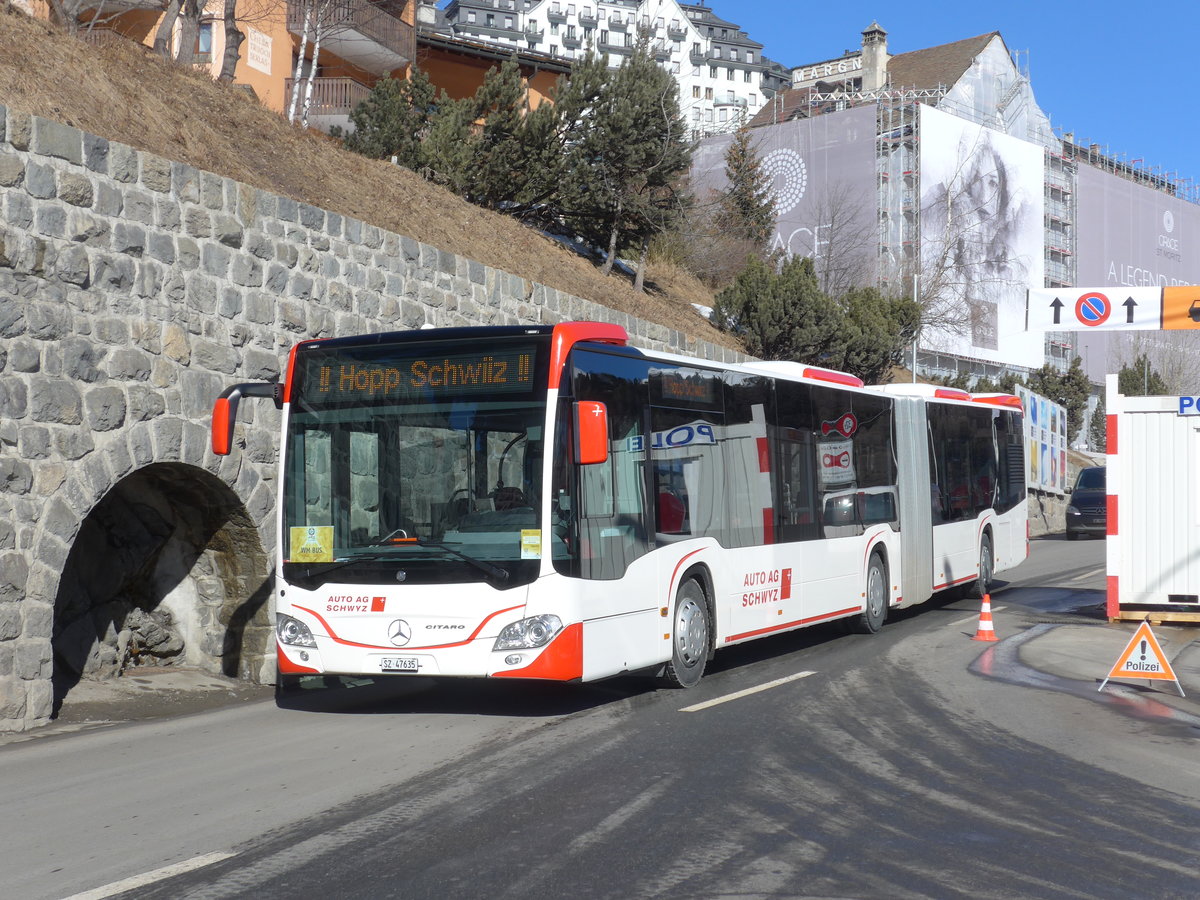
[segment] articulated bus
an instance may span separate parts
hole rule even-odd
[[[694,686],[716,649],[838,618],[865,632],[879,631],[889,611],[919,603],[946,589],[985,591],[994,573],[1022,562],[1028,552],[1021,410],[1018,398],[912,385],[868,389],[852,375],[796,363],[719,364],[631,347],[622,327],[578,321],[551,326],[426,330],[302,342],[291,351],[284,384],[239,384],[224,391],[213,412],[213,451],[230,453],[239,399],[271,396],[283,410],[276,605],[278,666],[281,676],[407,674],[589,681],[628,672],[653,674],[674,687]]]

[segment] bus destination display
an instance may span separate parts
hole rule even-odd
[[[300,389],[306,400],[329,403],[394,401],[445,396],[493,395],[529,392],[533,387],[535,348],[526,345],[509,350],[451,354],[433,353],[405,358],[393,351],[375,358],[361,354],[326,354],[311,351],[305,359]]]

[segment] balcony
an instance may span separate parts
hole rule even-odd
[[[598,23],[596,14],[593,12],[586,12],[579,15],[579,21],[580,25],[586,28],[592,28],[596,27]]]
[[[538,23],[532,22],[525,25],[525,36],[526,40],[536,42],[541,40],[544,34],[544,28]]]
[[[687,33],[687,29],[683,25],[673,22],[667,26],[667,34],[670,39],[676,41],[680,41],[684,39]]]
[[[371,88],[349,77],[318,77],[314,80],[312,97],[308,119],[309,126],[328,132],[334,124],[345,129],[350,129],[350,113],[369,96]],[[285,107],[289,103],[295,79],[288,77],[285,81]],[[297,107],[302,107],[303,93]]]
[[[398,17],[407,4],[397,1],[374,4],[368,0],[335,0],[322,8],[326,10],[321,48],[367,71],[382,74],[406,66],[415,59],[415,29]],[[289,0],[287,8],[287,29],[291,33],[300,37],[304,32],[305,5]]]
[[[613,13],[608,20],[609,30],[626,31],[631,23],[632,16],[623,18],[617,13]]]
[[[562,23],[567,21],[567,12],[559,3],[553,3],[547,12],[547,18],[552,22],[557,22]]]
[[[561,42],[564,47],[575,48],[581,47],[583,42],[581,36],[577,33],[569,32],[560,36]]]

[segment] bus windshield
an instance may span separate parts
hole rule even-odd
[[[535,579],[540,557],[540,482],[546,395],[541,346],[528,342],[473,353],[461,345],[402,344],[358,346],[316,344],[297,354],[285,448],[283,550],[284,579],[309,586],[327,581],[362,583],[402,580],[409,583],[487,582],[504,589]]]

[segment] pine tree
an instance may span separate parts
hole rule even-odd
[[[1097,405],[1092,414],[1088,438],[1089,448],[1094,452],[1105,452],[1107,445],[1107,423],[1105,399],[1101,396]]]
[[[422,153],[427,177],[460,195],[465,195],[472,181],[471,166],[474,158],[472,146],[475,119],[474,115],[475,105],[471,98],[452,99],[444,91],[439,98],[422,147]]]
[[[793,257],[785,262],[777,275],[761,259],[751,258],[746,268],[731,285],[717,295],[712,320],[721,328],[739,335],[751,355],[771,360],[790,360],[819,365],[838,365],[844,357],[845,315],[840,306],[820,291],[811,258]]]
[[[651,236],[671,218],[677,181],[690,166],[691,150],[685,139],[686,127],[679,109],[677,86],[673,77],[655,62],[650,52],[648,36],[643,33],[629,58],[600,85],[592,107],[579,111],[593,126],[578,132],[580,138],[570,149],[567,177],[574,190],[567,198],[570,213],[579,223],[581,232],[607,251],[602,271],[609,274],[621,244],[638,246],[644,251]]]
[[[743,126],[735,134],[725,156],[725,171],[728,187],[719,195],[716,224],[723,231],[750,242],[762,254],[766,254],[774,230],[776,217],[775,202],[770,191],[770,178],[763,169],[752,142],[750,128]]]
[[[498,68],[491,68],[473,98],[475,122],[482,121],[482,127],[470,142],[472,158],[468,173],[466,198],[479,205],[494,209],[510,202],[520,193],[528,168],[522,136],[525,126],[527,92],[515,53]]]
[[[384,159],[395,157],[397,164],[419,171],[423,164],[421,142],[428,127],[435,91],[425,72],[414,68],[410,78],[403,80],[385,78],[378,82],[365,100],[357,105],[350,117],[355,129],[344,137],[348,149],[370,157]],[[340,130],[335,130],[334,137],[340,136]]]
[[[882,383],[893,366],[899,364],[915,336],[920,320],[921,306],[909,297],[888,297],[875,288],[855,288],[840,299],[845,311],[845,322],[841,360],[834,367],[853,373],[868,383]]]
[[[1131,364],[1123,365],[1118,375],[1118,391],[1125,396],[1159,396],[1171,393],[1164,379],[1151,363],[1146,354],[1138,354]]]

